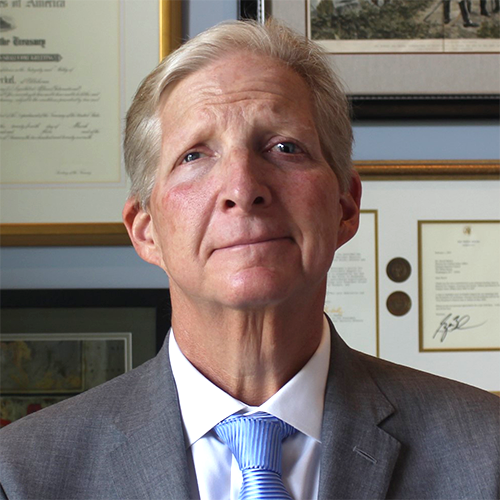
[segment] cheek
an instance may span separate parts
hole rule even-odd
[[[190,183],[186,182],[167,187],[159,191],[155,201],[156,211],[155,218],[162,245],[163,253],[168,252],[172,254],[177,254],[177,260],[181,256],[187,254],[191,257],[198,247],[204,233],[204,229],[210,216],[210,188],[199,183]]]
[[[338,221],[340,213],[339,193],[338,184],[335,175],[325,171],[303,172],[295,178],[293,184],[293,189],[290,189],[289,203],[298,208],[294,211],[306,221],[309,219],[311,227],[318,225],[325,225],[333,228]]]
[[[295,216],[296,221],[302,234],[304,257],[309,266],[323,266],[330,263],[337,245],[338,230],[342,213],[339,198],[338,184],[335,175],[328,172],[323,171],[311,173],[302,176],[298,183],[298,188],[294,190],[294,196],[289,200],[292,204],[289,208]]]

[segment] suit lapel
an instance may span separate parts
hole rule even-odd
[[[189,480],[186,447],[175,385],[168,357],[168,341],[166,341],[158,356],[150,362],[146,370],[133,388],[131,396],[124,404],[115,423],[121,435],[118,444],[109,454],[109,464],[114,484],[120,498],[163,499],[181,500],[189,498]]]
[[[394,412],[394,408],[380,391],[360,360],[360,354],[347,347],[331,325],[332,335],[332,346],[331,359],[326,391],[322,433],[322,453],[319,495],[319,499],[347,499],[351,498],[362,499],[385,498],[395,463],[399,453],[400,443],[377,426]]]

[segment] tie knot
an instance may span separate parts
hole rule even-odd
[[[281,459],[282,441],[297,431],[294,427],[273,416],[263,412],[249,415],[234,415],[227,418],[214,427],[215,432],[228,446],[235,457],[241,470],[252,469],[260,469],[274,472],[281,475]]]

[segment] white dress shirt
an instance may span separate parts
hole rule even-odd
[[[281,419],[296,428],[298,432],[285,440],[283,446],[282,476],[284,484],[294,499],[300,500],[317,499],[318,495],[321,446],[320,440],[325,388],[330,359],[330,330],[325,318],[322,337],[319,347],[303,369],[260,407],[250,407],[226,393],[201,374],[187,359],[180,350],[172,331],[170,336],[169,351],[172,369],[178,391],[181,413],[185,432],[191,483],[191,498],[203,500],[237,500],[242,480],[238,465],[227,445],[216,436],[213,427],[228,416],[238,412],[245,414],[257,411],[264,411]]]

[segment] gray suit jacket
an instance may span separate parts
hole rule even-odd
[[[332,328],[332,354],[327,386],[322,434],[322,449],[319,499],[374,499],[389,498],[422,499],[499,499],[500,450],[499,437],[500,401],[497,397],[470,387],[382,361],[359,353],[347,347]],[[27,417],[4,428],[0,434],[0,498],[18,499],[111,500],[143,499],[176,500],[189,498],[186,448],[175,386],[165,345],[157,357],[128,373],[81,395]]]

